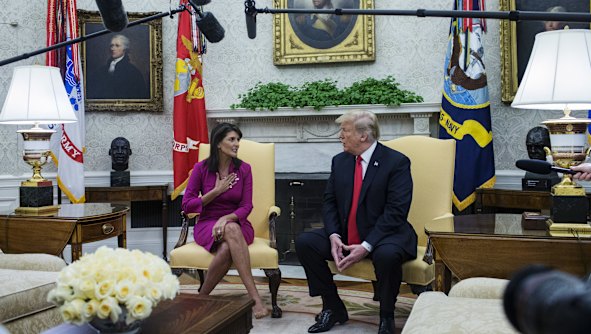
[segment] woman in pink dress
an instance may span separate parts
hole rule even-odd
[[[200,294],[208,295],[226,274],[233,262],[250,296],[255,302],[253,313],[257,319],[267,316],[269,312],[262,302],[255,285],[251,271],[248,247],[254,240],[254,230],[247,218],[253,208],[252,199],[252,182],[251,165],[237,158],[237,154],[242,133],[237,126],[227,123],[221,123],[211,130],[210,138],[211,142],[209,158],[195,164],[186,189],[182,204],[183,211],[189,213],[200,213],[199,218],[194,227],[194,240],[215,255],[210,265],[204,282],[201,287]]]

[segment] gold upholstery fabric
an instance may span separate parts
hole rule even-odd
[[[174,256],[171,256],[170,267],[190,269],[198,269],[207,270],[208,267],[213,258],[213,255],[203,248],[194,242],[190,242],[184,246],[174,250]],[[269,246],[269,240],[261,238],[255,237],[253,243],[249,246],[249,250],[251,265],[252,268],[268,269],[274,269],[278,267],[278,255],[277,251]]]
[[[22,270],[0,269],[0,282],[2,282],[0,300],[0,321],[4,322],[53,307],[53,304],[46,300],[48,292],[55,287],[58,272],[49,272]]]
[[[280,209],[275,206],[275,155],[273,143],[259,143],[242,138],[238,153],[238,157],[251,165],[253,181],[253,209],[248,218],[253,226],[255,234],[255,241],[249,247],[251,263],[251,268],[270,269],[279,268],[277,251],[269,246],[269,216],[270,212],[280,213]],[[193,242],[188,242],[187,244],[171,251],[170,258],[170,265],[174,268],[182,268],[207,269],[213,256],[202,247]],[[199,161],[209,157],[210,144],[199,144]],[[193,241],[193,230],[189,229],[189,239]]]
[[[381,143],[404,154],[411,160],[411,171],[413,182],[413,196],[408,219],[418,236],[417,259],[403,264],[403,281],[410,284],[425,286],[431,283],[435,277],[434,263],[430,265],[423,261],[427,239],[424,228],[426,222],[453,216],[452,211],[453,182],[455,158],[455,140],[444,140],[421,136],[407,136]],[[370,260],[366,259],[355,264],[343,273],[337,271],[333,261],[328,261],[332,271],[339,274],[371,280],[375,280],[374,268]]]
[[[503,279],[485,278],[470,278],[461,281],[454,285],[447,296],[442,292],[424,292],[417,299],[402,332],[404,334],[443,333],[464,333],[468,334],[475,333],[517,333],[506,318],[503,308],[502,296],[508,281]]]
[[[0,321],[11,333],[37,333],[54,326],[62,322],[61,316],[57,308],[51,303],[47,301],[47,294],[55,285],[59,271],[67,265],[61,258],[46,254],[0,254]]]
[[[42,271],[59,271],[66,266],[65,261],[59,257],[48,254],[36,254],[25,253],[21,254],[0,254],[0,268],[5,269],[29,270]]]

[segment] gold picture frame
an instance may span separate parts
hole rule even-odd
[[[339,16],[327,13],[325,17],[319,18],[310,14],[274,14],[274,54],[273,59],[275,65],[290,65],[320,63],[375,61],[374,15],[345,15]],[[332,3],[335,8],[374,9],[374,0],[327,0],[328,3]],[[313,9],[312,0],[275,0],[275,8],[306,8]]]
[[[156,19],[149,22],[126,28],[120,32],[110,33],[93,38],[81,43],[81,59],[84,83],[85,111],[140,111],[159,112],[163,111],[162,46],[162,19]],[[79,10],[78,17],[82,37],[105,29],[99,12]],[[128,17],[129,23],[158,13],[133,13],[129,12]],[[112,62],[113,57],[118,60]]]
[[[532,49],[536,34],[545,30],[545,22],[539,21],[522,21],[518,22],[506,20],[501,20],[500,25],[501,73],[501,98],[503,102],[508,103],[512,102],[517,91],[520,80],[525,70]],[[558,12],[562,11],[571,12],[590,12],[591,1],[570,0],[499,0],[500,11],[537,11],[541,12],[551,10]],[[572,29],[589,29],[589,25],[580,23],[561,23],[561,26],[566,25]]]

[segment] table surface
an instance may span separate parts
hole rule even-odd
[[[496,214],[487,214],[461,215],[446,219],[433,222],[429,222],[425,224],[425,233],[428,235],[436,234],[443,235],[471,235],[524,238],[559,239],[563,238],[570,239],[580,237],[580,238],[591,239],[591,234],[579,233],[579,236],[565,233],[557,233],[552,236],[548,230],[536,230],[524,229],[521,224],[522,215],[518,214],[508,214],[498,213]]]
[[[108,203],[85,203],[83,204],[60,204],[58,212],[37,215],[18,213],[11,211],[6,211],[0,212],[0,215],[7,217],[22,218],[38,218],[43,219],[44,217],[51,218],[69,219],[92,218],[99,216],[128,211],[128,207],[120,205],[116,205]]]
[[[552,235],[546,230],[529,230],[521,228],[521,214],[478,214],[458,216],[435,222],[430,222],[425,225],[425,231],[434,250],[436,278],[434,290],[448,292],[451,286],[452,274],[459,279],[474,277],[488,277],[508,279],[518,270],[532,264],[543,264],[581,277],[586,274],[589,261],[588,254],[591,254],[591,235],[587,233],[563,232],[556,232],[557,235]]]
[[[247,296],[231,297],[209,296],[189,294],[180,294],[174,300],[161,302],[149,317],[141,323],[141,334],[148,334],[173,333],[179,334],[190,333],[248,333],[252,327],[252,308],[254,301]],[[87,325],[78,326],[65,323],[46,331],[41,334],[96,334],[96,330]]]

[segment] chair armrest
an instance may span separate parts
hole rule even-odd
[[[182,221],[181,230],[177,243],[174,248],[178,248],[186,244],[188,233],[189,223],[192,221],[196,221],[192,223],[194,224],[199,217],[199,213],[192,213],[186,214],[183,212],[181,212]]]
[[[277,217],[281,214],[281,210],[279,207],[275,206],[271,206],[269,209],[268,213],[269,223],[269,233],[270,247],[277,249],[276,238],[276,221]]]
[[[431,242],[430,238],[428,238],[426,248],[426,250],[422,260],[426,263],[430,265],[433,264],[433,246]],[[438,217],[433,218],[432,221],[443,220],[447,220],[454,217],[453,213],[446,213]]]
[[[434,218],[432,220],[434,221],[447,219],[452,218],[454,217],[453,213],[446,213],[442,215]]]

